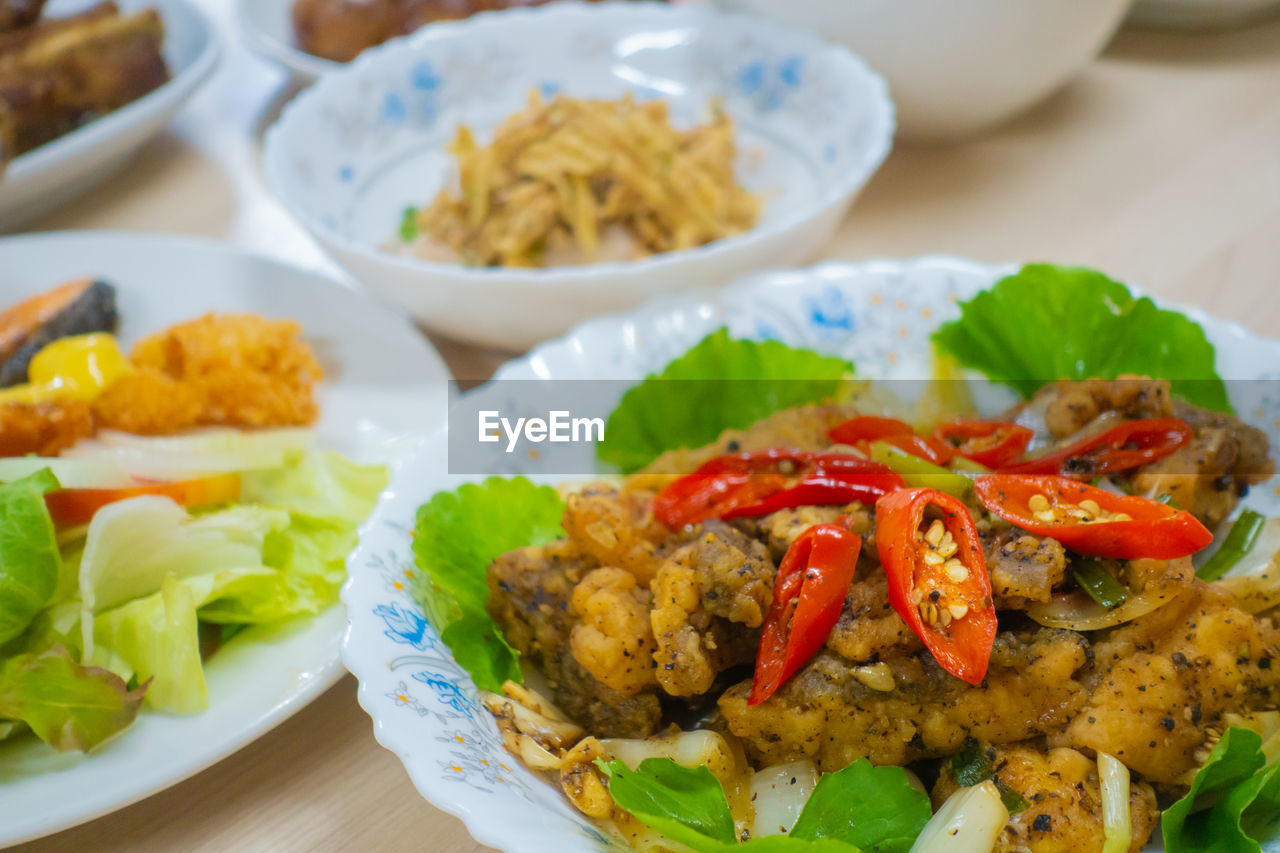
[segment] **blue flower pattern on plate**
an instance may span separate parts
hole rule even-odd
[[[386,624],[385,636],[398,643],[409,645],[416,649],[424,651],[436,647],[436,640],[427,634],[428,624],[425,618],[412,610],[394,604],[376,606],[374,613],[382,618]]]

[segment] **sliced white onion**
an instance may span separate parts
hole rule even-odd
[[[601,745],[607,754],[634,769],[646,758],[669,758],[684,767],[706,766],[718,777],[733,770],[734,759],[723,736],[716,732],[708,730],[695,730],[670,736],[644,739],[601,739]]]
[[[1027,608],[1027,616],[1042,626],[1080,631],[1089,631],[1107,628],[1141,617],[1168,603],[1176,595],[1173,589],[1156,589],[1130,598],[1116,607],[1107,608],[1100,605],[1081,590],[1053,595],[1049,602],[1035,602]]]
[[[1280,605],[1280,518],[1268,518],[1264,523],[1252,547],[1222,578],[1214,582],[1214,586],[1230,593],[1236,598],[1237,605],[1248,612],[1255,613]],[[1226,531],[1222,531],[1219,536],[1225,536]]]
[[[974,787],[961,788],[952,794],[926,825],[911,848],[911,853],[990,853],[997,839],[1009,820],[1009,813],[994,782],[987,780]]]
[[[185,454],[216,453],[237,453],[252,449],[259,451],[273,450],[280,452],[308,450],[314,445],[314,432],[310,428],[294,427],[282,427],[254,430],[242,430],[230,428],[200,428],[173,435],[157,436],[144,436],[112,430],[100,430],[95,437],[107,447],[134,449],[147,452]]]
[[[1102,799],[1105,840],[1102,853],[1126,853],[1131,843],[1130,787],[1130,775],[1126,766],[1110,754],[1098,751],[1097,758]]]
[[[111,463],[135,478],[171,480],[245,471],[270,469],[284,465],[289,454],[310,449],[314,444],[314,434],[310,429],[282,428],[250,431],[227,429],[198,430],[171,436],[139,436],[111,431],[101,431],[95,439],[84,440],[63,452],[62,457]]]
[[[812,761],[802,760],[768,767],[753,774],[750,783],[751,800],[754,808],[752,838],[776,835],[784,835],[790,831],[817,784],[819,774]]]
[[[0,458],[0,482],[9,482],[29,476],[43,469],[50,469],[63,488],[117,488],[130,484],[131,477],[112,460],[100,459],[89,460],[26,456]]]

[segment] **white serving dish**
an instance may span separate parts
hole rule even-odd
[[[144,144],[158,134],[216,67],[220,46],[206,16],[189,0],[120,0],[121,9],[127,12],[149,7],[158,9],[165,25],[164,55],[172,78],[164,85],[140,99],[14,159],[0,177],[0,231],[11,231],[78,197],[121,170]],[[45,7],[46,17],[64,17],[94,5],[90,0],[54,0]]]
[[[301,83],[310,83],[325,73],[342,67],[341,63],[310,54],[297,45],[292,20],[292,10],[296,0],[235,0],[235,16],[239,31],[251,49],[261,57],[286,69]]]
[[[964,0],[814,0],[714,0],[719,6],[773,16],[793,25],[807,26],[831,40],[846,44],[887,78],[897,109],[902,138],[911,141],[955,140],[986,129],[1039,101],[1068,82],[1098,55],[1122,21],[1130,0]]]
[[[317,389],[323,413],[316,427],[319,444],[367,461],[390,461],[444,416],[448,374],[442,362],[404,316],[320,275],[202,241],[164,236],[100,232],[64,232],[0,239],[0,306],[70,279],[91,275],[116,285],[125,343],[212,310],[250,312],[300,321],[328,375]],[[242,634],[211,658],[205,668],[211,707],[188,717],[143,712],[132,727],[91,755],[59,754],[32,738],[0,744],[0,847],[61,830],[130,804],[185,779],[259,737],[315,699],[342,676],[337,650],[345,621],[342,609],[336,606],[292,631]]]
[[[448,474],[445,430],[439,429],[397,465],[390,486],[361,532],[360,545],[348,561],[349,579],[342,592],[350,624],[343,648],[343,662],[359,680],[359,701],[372,718],[377,740],[400,757],[419,792],[435,805],[461,818],[478,841],[504,850],[555,853],[565,850],[609,849],[610,841],[567,803],[556,788],[530,772],[503,749],[494,720],[481,708],[474,683],[454,662],[400,582],[414,566],[409,536],[418,507],[436,492],[482,478]],[[923,379],[931,377],[929,336],[939,323],[957,316],[954,300],[968,297],[1015,269],[941,257],[912,260],[825,264],[806,270],[756,275],[711,297],[694,296],[658,302],[631,313],[594,320],[502,367],[498,380],[628,379],[636,381],[662,367],[712,330],[726,325],[735,337],[775,339],[854,360],[860,376],[872,379]],[[1194,309],[1182,309],[1201,324],[1217,349],[1219,374],[1233,379],[1280,378],[1280,341],[1267,340]],[[1268,431],[1273,447],[1280,446],[1280,399],[1270,396],[1240,413],[1247,421]],[[503,411],[544,411],[535,381],[499,389]],[[506,472],[552,480],[539,472],[570,470],[563,459],[515,454]],[[1247,504],[1270,516],[1280,513],[1274,479],[1251,489]]]
[[[837,225],[857,193],[890,150],[894,113],[881,78],[845,49],[827,46],[812,36],[747,16],[655,3],[589,4],[566,2],[541,7],[478,15],[466,21],[433,24],[410,36],[367,51],[353,63],[325,77],[295,100],[267,135],[265,161],[267,181],[280,201],[360,283],[404,307],[428,329],[484,345],[517,350],[562,332],[589,316],[630,308],[656,296],[717,286],[758,268],[797,263],[815,255]],[[748,188],[771,193],[760,223],[748,233],[702,247],[632,262],[522,270],[430,263],[382,250],[396,232],[405,206],[428,204],[453,169],[445,149],[462,121],[485,132],[525,104],[532,89],[614,98],[628,92],[668,99],[676,122],[695,122],[718,97],[737,123],[741,153],[739,175]]]

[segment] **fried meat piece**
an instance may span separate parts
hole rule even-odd
[[[1197,580],[1189,580],[1187,588],[1174,600],[1146,616],[1118,628],[1094,647],[1095,667],[1084,679],[1090,691],[1085,705],[1063,732],[1050,734],[1050,744],[1110,753],[1154,784],[1184,785],[1213,739],[1222,729],[1224,713],[1242,713],[1274,706],[1280,698],[1280,666],[1272,666],[1280,650],[1280,632],[1268,619],[1259,619],[1235,607],[1230,597]]]
[[[581,620],[570,631],[570,649],[575,660],[606,686],[628,696],[656,683],[653,671],[655,643],[650,625],[650,611],[653,597],[648,589],[638,586],[634,575],[618,568],[600,568],[590,571],[573,589],[570,611]]]
[[[1055,539],[1038,537],[1010,529],[1003,529],[988,538],[986,558],[997,609],[1024,609],[1029,602],[1048,602],[1053,589],[1065,580],[1067,562],[1065,548]]]
[[[641,585],[647,587],[657,572],[663,560],[662,544],[668,535],[666,529],[654,519],[649,505],[650,493],[630,489],[622,490],[603,484],[593,484],[568,496],[562,523],[568,535],[584,553],[594,558],[600,565],[621,568],[633,574]]]
[[[25,455],[54,456],[80,439],[92,435],[94,428],[89,405],[80,401],[66,400],[33,405],[12,403],[0,404],[0,457]]]
[[[968,685],[941,669],[927,652],[887,659],[896,683],[893,691],[880,692],[860,682],[856,666],[828,649],[819,653],[769,700],[748,709],[749,680],[731,687],[718,702],[724,726],[744,741],[750,758],[768,765],[808,757],[826,772],[840,769],[865,756],[875,764],[904,764],[919,758],[944,756],[956,752],[970,736],[987,743],[1015,742],[1062,728],[1085,701],[1087,693],[1075,677],[1088,661],[1087,642],[1078,634],[1066,630],[1040,629],[1034,632],[1004,632],[997,636],[986,681],[979,687]]]
[[[1267,479],[1275,470],[1266,434],[1231,415],[1206,410],[1179,401],[1174,404],[1174,415],[1187,422],[1196,431],[1191,442],[1172,454],[1138,470],[1130,482],[1134,493],[1154,496],[1169,495],[1177,506],[1191,512],[1208,526],[1215,526],[1229,515],[1249,486]]]
[[[15,154],[21,154],[138,99],[168,81],[169,75],[162,52],[163,22],[154,9],[122,16],[114,3],[107,2],[70,18],[49,20],[30,27],[0,35],[0,101],[5,103],[13,124]]]
[[[509,643],[544,675],[555,693],[556,703],[565,713],[593,733],[605,737],[647,737],[658,728],[661,711],[655,689],[629,695],[618,692],[594,677],[574,656],[569,645],[573,630],[582,621],[571,605],[576,587],[597,567],[592,559],[576,552],[568,540],[558,540],[545,546],[522,548],[500,556],[488,568],[488,609]],[[592,609],[589,601],[583,609]]]
[[[995,853],[1066,853],[1102,849],[1105,837],[1100,782],[1095,761],[1076,750],[1061,748],[1044,751],[1031,742],[988,748],[987,754],[992,762],[995,782],[999,788],[1017,793],[1029,804],[1025,809],[1012,815],[994,847]],[[1155,795],[1150,785],[1136,781],[1131,784],[1129,801],[1131,836],[1129,851],[1136,853],[1144,848],[1158,818]],[[931,793],[936,808],[958,789],[949,762],[944,762],[941,775]]]
[[[116,382],[94,403],[93,411],[98,427],[145,434],[161,434],[195,426],[225,426],[252,428],[309,424],[319,413],[313,389],[324,373],[295,322],[269,320],[253,315],[207,315],[141,340],[130,355],[137,372]]]
[[[728,668],[754,659],[759,632],[772,599],[775,567],[764,545],[721,521],[704,524],[693,540],[677,549],[663,565],[653,583],[654,607],[650,619],[656,644],[657,682],[672,696],[698,696],[710,690],[717,676]]]

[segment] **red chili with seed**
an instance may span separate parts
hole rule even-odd
[[[822,647],[838,619],[854,575],[861,546],[861,538],[839,524],[820,524],[808,528],[792,544],[781,562],[775,582],[773,600],[764,624],[748,705],[756,705],[765,701]]]
[[[1019,474],[1058,474],[1085,479],[1104,474],[1123,471],[1161,459],[1189,443],[1194,433],[1188,423],[1176,418],[1136,419],[1119,424],[1096,435],[1082,439],[1064,448],[1018,464],[1002,468],[1000,473]]]
[[[1067,548],[1080,554],[1117,559],[1174,559],[1192,554],[1207,546],[1213,539],[1212,533],[1191,514],[1160,502],[1142,497],[1119,495],[1062,476],[998,474],[977,478],[974,491],[985,508],[1014,525],[1035,534],[1054,538]]]
[[[888,581],[888,597],[891,605],[918,636],[944,669],[970,684],[980,684],[986,674],[997,628],[997,621],[984,552],[973,521],[965,504],[955,497],[933,489],[918,488],[898,491],[881,498],[876,507],[876,543]]]
[[[775,448],[765,450],[725,455],[709,460],[692,473],[676,480],[658,493],[653,505],[655,517],[669,528],[676,529],[713,518],[757,517],[785,508],[813,505],[843,505],[855,502],[873,504],[882,495],[905,484],[901,477],[886,466],[852,454],[806,452],[792,449]]]

